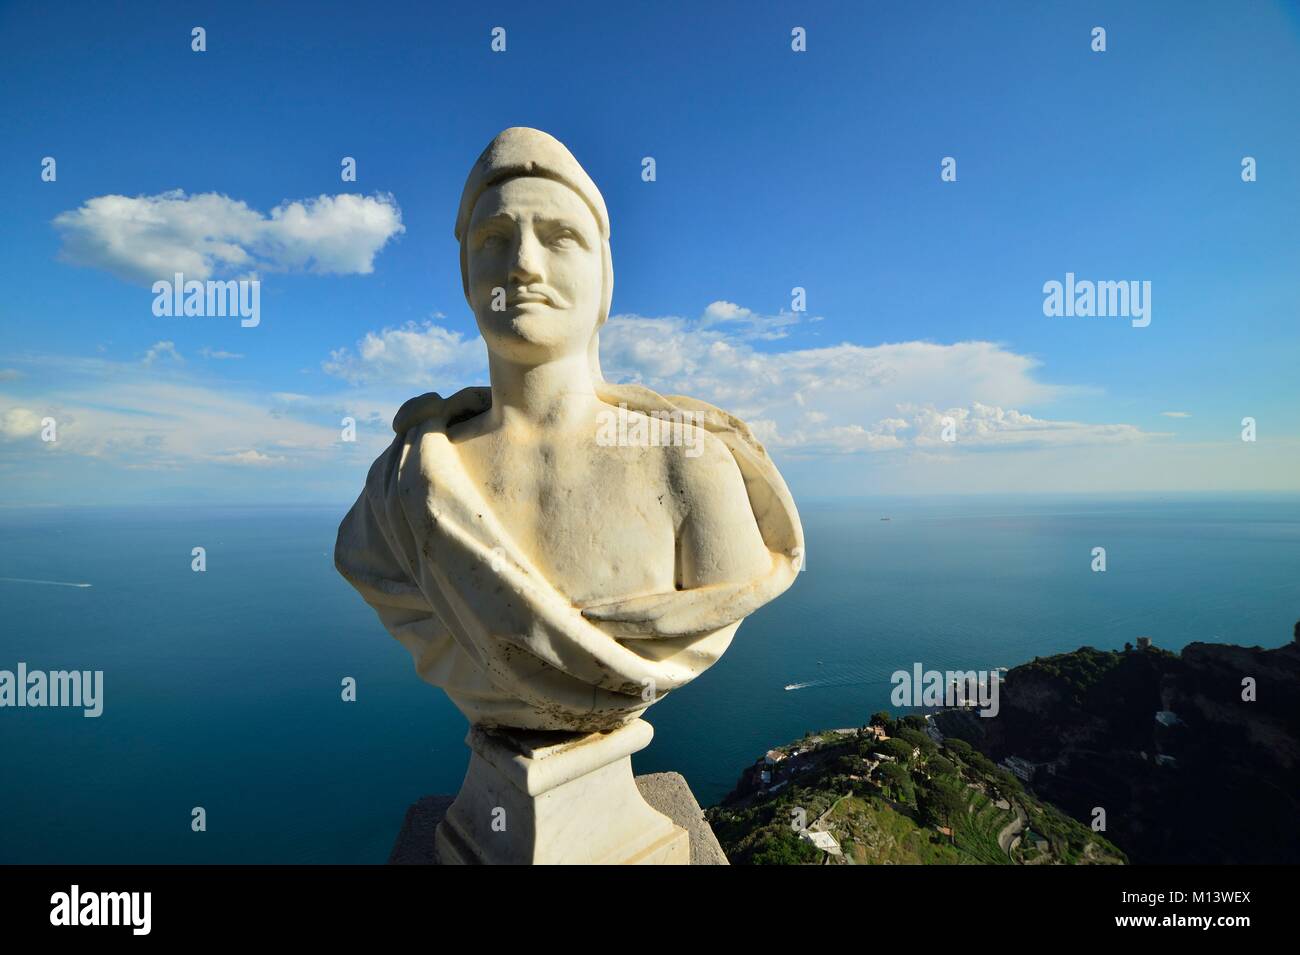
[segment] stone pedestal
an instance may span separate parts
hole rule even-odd
[[[689,864],[690,848],[687,831],[645,802],[633,777],[630,756],[650,743],[654,730],[639,718],[615,731],[593,734],[549,733],[472,728],[466,740],[471,749],[471,762],[462,788],[436,829],[435,852],[441,864]]]

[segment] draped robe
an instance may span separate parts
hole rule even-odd
[[[336,568],[376,611],[385,628],[411,652],[419,676],[443,690],[474,725],[590,732],[612,729],[641,714],[655,700],[691,681],[722,656],[744,617],[786,590],[805,560],[802,527],[787,487],[768,456],[743,422],[706,403],[678,396],[662,396],[644,387],[597,382],[600,400],[641,413],[689,414],[729,449],[740,471],[754,519],[771,558],[769,570],[753,579],[633,597],[618,596],[577,607],[539,572],[499,523],[482,491],[462,466],[447,429],[491,407],[490,388],[467,388],[445,399],[433,392],[407,401],[394,419],[395,440],[371,467],[364,490],[340,526],[335,551]]]

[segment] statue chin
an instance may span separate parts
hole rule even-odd
[[[537,364],[586,351],[591,335],[595,329],[595,321],[581,323],[585,330],[583,334],[574,334],[578,324],[571,312],[557,310],[548,306],[530,306],[525,309],[513,308],[478,318],[478,326],[491,353],[512,362]]]

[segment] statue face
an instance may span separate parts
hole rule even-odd
[[[540,177],[520,177],[504,181],[486,190],[477,201],[466,234],[469,302],[490,352],[517,362],[538,362],[585,352],[598,323],[602,291],[601,241],[595,216],[580,196],[563,184]]]

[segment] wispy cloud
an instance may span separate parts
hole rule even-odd
[[[380,383],[421,387],[427,390],[437,385],[445,388],[447,380],[460,380],[472,373],[486,369],[486,346],[476,337],[470,338],[429,321],[369,332],[356,345],[354,350],[343,348],[332,351],[328,360],[321,364],[326,373],[356,384]]]
[[[76,264],[102,269],[131,282],[147,284],[180,272],[190,279],[205,280],[213,275],[245,274],[257,271],[303,271],[344,274],[372,273],[375,256],[391,238],[404,231],[399,208],[391,195],[362,196],[353,194],[327,195],[282,203],[265,215],[241,201],[215,193],[187,195],[181,189],[150,196],[105,195],[89,199],[78,208],[58,214],[52,222],[62,235],[64,259]]]
[[[181,356],[173,341],[159,341],[148,349],[142,359],[142,364],[151,365],[158,361],[168,361],[176,363],[183,363],[185,359]]]
[[[199,355],[205,359],[216,360],[232,360],[243,359],[245,355],[222,350],[214,350],[205,346],[199,350]]]
[[[11,440],[28,437],[36,434],[41,429],[41,416],[28,408],[13,406],[0,413],[0,436],[7,440]]]
[[[765,315],[734,303],[721,300],[708,304],[700,323],[702,327],[725,326],[746,337],[764,340],[777,340],[788,336],[790,327],[800,322],[800,313],[781,311],[774,315]]]
[[[386,404],[346,396],[297,404],[239,386],[194,375],[188,365],[171,362],[115,362],[103,359],[45,357],[31,360],[53,387],[15,401],[0,396],[0,436],[10,464],[33,452],[81,457],[132,470],[180,470],[208,464],[295,468],[331,466],[375,453],[392,437],[386,423],[394,408]],[[356,443],[342,442],[339,422],[344,413],[370,426],[360,429]],[[36,436],[42,417],[52,417],[57,425],[57,442],[43,442]],[[168,355],[172,350],[155,346],[149,351]]]
[[[664,393],[696,396],[742,417],[769,447],[805,454],[851,454],[902,449],[1001,448],[1138,442],[1159,436],[1129,424],[1050,420],[1026,411],[1083,391],[1040,381],[1040,362],[993,342],[974,341],[943,344],[915,341],[868,346],[846,343],[827,347],[770,349],[798,319],[787,312],[768,317],[732,302],[711,302],[699,319],[614,315],[601,332],[602,368],[611,381],[640,383]],[[485,352],[482,342],[428,321],[369,333],[354,348],[333,351],[322,369],[355,384],[385,384],[448,391],[483,377]],[[955,441],[943,441],[945,426]]]
[[[1190,412],[1180,411],[1164,411],[1160,413],[1163,416],[1171,418],[1189,418],[1192,416]]]
[[[773,448],[806,454],[849,454],[903,449],[998,448],[1142,441],[1155,436],[1129,424],[1058,421],[1033,416],[1022,409],[1048,404],[1077,390],[1040,381],[1040,362],[993,342],[973,341],[944,344],[915,341],[868,346],[846,343],[828,347],[758,351],[751,342],[769,337],[748,323],[734,329],[719,322],[716,313],[697,320],[622,315],[612,318],[602,333],[602,365],[609,379],[642,383],[661,392],[689,394],[714,403],[748,421],[760,439]],[[953,441],[942,440],[948,418]]]
[[[974,403],[969,407],[946,408],[901,406],[900,417],[884,418],[870,424],[835,424],[819,413],[804,414],[791,431],[782,430],[772,419],[761,419],[753,430],[769,447],[802,454],[846,454],[907,449],[935,451],[964,450],[990,451],[1002,449],[1132,443],[1163,436],[1126,424],[1095,424],[1037,418],[1014,410]]]
[[[250,449],[242,451],[225,453],[217,456],[218,460],[244,466],[263,467],[284,463],[287,459],[282,456],[273,456],[265,454],[254,449]]]

